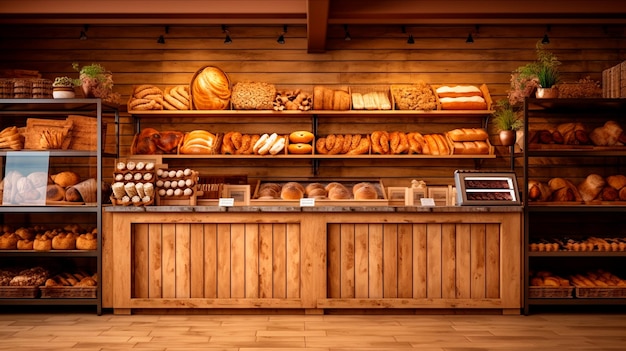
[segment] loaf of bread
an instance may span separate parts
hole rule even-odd
[[[217,141],[217,137],[216,135],[205,130],[194,130],[185,134],[181,145],[178,151],[182,154],[212,154],[216,153]]]
[[[626,138],[624,135],[622,127],[618,123],[614,121],[608,121],[602,126],[594,129],[589,135],[592,143],[597,146],[607,146],[622,145],[626,142]]]
[[[332,89],[321,86],[315,86],[313,93],[313,106],[314,110],[349,110],[351,106],[351,99],[350,95],[347,90],[341,89]]]
[[[458,85],[456,86],[442,86],[437,88],[436,91],[437,95],[441,98],[445,98],[447,97],[452,98],[463,97],[478,96],[483,97],[482,91],[478,87],[470,85]]]
[[[578,190],[581,196],[583,201],[588,202],[596,199],[604,187],[606,182],[603,177],[597,174],[591,174],[586,177],[586,179],[578,185]]]
[[[53,182],[61,187],[65,188],[79,183],[81,179],[80,176],[76,173],[72,171],[64,171],[59,173],[58,173],[51,176]]]
[[[448,144],[445,138],[442,134],[428,134],[424,136],[425,143],[427,146],[422,153],[435,156],[446,155],[450,155],[450,150]]]
[[[447,132],[448,137],[453,141],[457,142],[472,141],[484,141],[488,139],[488,134],[484,129],[480,128],[461,128],[455,129]]]
[[[529,201],[549,201],[551,197],[552,191],[550,187],[546,183],[534,180],[528,180],[528,197]]]
[[[361,182],[353,185],[353,196],[355,200],[365,200],[378,199],[378,193],[375,187],[371,183],[365,182]]]
[[[192,106],[198,110],[223,110],[229,107],[231,92],[229,79],[226,74],[220,68],[208,66],[198,72],[195,78],[192,82],[191,87]]]
[[[488,106],[484,98],[480,96],[470,96],[468,97],[445,97],[440,99],[441,106],[443,110],[486,110]]]
[[[330,183],[333,184],[328,191],[328,198],[331,200],[344,200],[351,199],[352,197],[350,192],[344,185],[337,183]],[[328,189],[328,185],[327,188],[325,189]]]
[[[552,201],[563,202],[569,202],[571,201],[582,202],[583,200],[576,186],[570,181],[566,179],[556,177],[558,178],[551,178],[548,184],[552,192]]]
[[[589,144],[589,139],[588,134],[585,127],[582,123],[577,123],[572,122],[568,123],[563,123],[558,125],[555,132],[553,132],[553,139],[555,143],[568,145]]]

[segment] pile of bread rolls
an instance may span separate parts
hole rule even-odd
[[[530,130],[530,144],[590,145],[599,146],[622,146],[626,144],[626,136],[622,127],[615,121],[609,120],[602,125],[595,128],[591,128],[580,122],[570,122],[558,124],[554,128],[535,130]]]
[[[18,129],[15,125],[4,129],[0,133],[0,149],[21,150],[24,146],[24,138],[20,134]]]
[[[535,180],[529,180],[528,185],[528,197],[529,201],[583,202],[604,201],[626,201],[626,176],[622,175],[612,175],[605,178],[597,174],[589,174],[583,181],[576,185],[571,181],[567,179],[558,177],[550,179],[547,183]]]
[[[313,93],[313,110],[350,110],[351,106],[351,100],[350,93],[343,89],[332,89],[321,86],[315,86]]]
[[[530,251],[547,252],[551,252],[563,250],[581,252],[591,251],[614,252],[621,252],[626,251],[626,239],[622,238],[602,238],[593,236],[577,239],[568,238],[567,240],[562,240],[554,238],[550,239],[539,239],[538,242],[533,242],[529,244]]]
[[[140,85],[135,87],[131,96],[128,103],[128,109],[136,111],[149,110],[163,110],[163,91],[158,87],[153,85],[149,85]]]
[[[25,227],[21,227],[15,230],[7,226],[4,226],[3,233],[0,237],[0,249],[16,250],[35,250],[39,251],[58,250],[95,250],[97,247],[97,228],[85,229],[75,224],[60,228],[48,229],[42,226]]]
[[[275,111],[292,110],[308,111],[312,109],[313,105],[312,101],[313,97],[310,93],[302,91],[301,89],[287,90],[277,90],[273,104],[273,108]]]
[[[442,108],[444,110],[488,110],[489,108],[480,88],[472,85],[458,85],[456,86],[440,86],[435,90]]]
[[[593,288],[618,287],[626,287],[626,280],[622,279],[614,274],[600,269],[597,270],[586,272],[586,274],[578,274],[570,275],[570,279],[574,286],[578,287]]]
[[[231,95],[230,82],[226,74],[219,68],[211,66],[207,66],[198,72],[191,83],[192,107],[197,110],[223,110],[229,108]]]
[[[195,171],[189,168],[183,169],[157,169],[156,173],[157,179],[156,184],[157,194],[161,197],[176,197],[189,198],[196,193],[195,191],[198,180],[198,172]]]
[[[302,198],[313,198],[321,200],[374,200],[380,198],[379,192],[376,186],[369,182],[358,182],[352,185],[335,182],[330,182],[325,184],[317,182],[308,183],[306,186],[298,182],[287,182],[283,184],[269,182],[260,184],[256,194],[255,198],[261,200],[270,200],[274,199],[291,200],[298,200]]]
[[[80,270],[72,273],[67,272],[63,272],[55,275],[47,279],[43,285],[47,288],[54,287],[54,288],[61,287],[94,287],[98,285],[98,278],[97,274],[90,274],[84,271]]]
[[[185,134],[179,148],[179,154],[204,154],[206,155],[215,154],[219,151],[218,146],[220,141],[218,135],[205,130],[193,130]]]
[[[567,287],[571,286],[570,281],[555,274],[549,271],[539,271],[531,275],[530,280],[530,286],[551,287]]]

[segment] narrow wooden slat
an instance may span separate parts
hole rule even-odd
[[[427,296],[427,239],[427,224],[412,224],[413,248],[413,298],[426,298]]]
[[[190,244],[190,225],[186,223],[176,224],[175,245],[176,256],[175,260],[176,284],[176,297],[181,298],[190,297],[191,289],[191,273],[190,269],[191,267]]]
[[[340,241],[340,294],[341,298],[350,298],[355,296],[355,254],[354,249],[355,245],[354,238],[354,224],[341,224]]]
[[[369,267],[368,271],[369,275],[368,277],[369,283],[369,298],[383,298],[383,226],[379,224],[370,224],[368,230],[369,228]]]
[[[441,224],[427,224],[427,246],[426,250],[427,260],[427,298],[442,298],[442,260],[441,255],[442,247],[442,231]]]
[[[203,247],[204,257],[204,298],[213,298],[217,297],[217,224],[203,224],[203,235],[204,243]]]
[[[149,263],[148,259],[149,249],[148,245],[149,241],[148,230],[148,224],[139,224],[135,226],[135,231],[132,236],[132,244],[131,244],[133,255],[132,257],[134,270],[133,273],[133,279],[132,296],[135,297],[144,298],[149,297],[149,281],[150,277],[149,272]]]
[[[261,224],[259,227],[259,298],[273,298],[273,274],[272,270],[273,264],[272,259],[273,247],[272,232],[273,226],[270,224]]]
[[[162,249],[161,264],[163,268],[162,273],[162,297],[167,298],[174,298],[176,295],[176,249],[175,245],[176,235],[176,231],[175,224],[168,223],[161,225],[162,233]]]
[[[368,268],[368,249],[369,245],[368,230],[368,224],[354,224],[355,240],[354,246],[355,248],[355,298],[365,298],[369,295],[368,290],[369,286],[368,275],[369,266]]]
[[[258,236],[259,228],[258,224],[245,224],[245,281],[246,285],[245,290],[245,298],[259,298],[259,234]]]
[[[229,298],[231,290],[231,259],[231,224],[217,224],[217,298]]]
[[[231,235],[230,250],[231,254],[230,259],[230,280],[231,284],[230,289],[230,298],[241,298],[245,296],[245,272],[244,268],[245,264],[245,249],[244,251],[245,243],[245,224],[231,224]]]
[[[148,224],[149,246],[148,252],[149,282],[149,298],[158,298],[163,297],[163,293],[162,289],[163,285],[163,265],[162,257],[163,253],[162,228],[160,224]]]
[[[471,228],[470,224],[457,224],[456,227],[456,283],[455,281],[456,289],[456,293],[455,297],[459,299],[468,299],[471,295],[471,247]]]
[[[398,272],[397,276],[398,282],[398,298],[411,298],[413,295],[413,249],[412,224],[398,224]]]
[[[456,229],[454,224],[442,224],[442,233],[441,237],[442,241],[442,248],[441,252],[442,264],[442,298],[455,298],[456,292],[456,245],[455,240],[456,236],[455,229]]]
[[[471,262],[470,266],[471,272],[470,271],[471,281],[471,298],[485,298],[485,258],[486,254],[485,249],[485,224],[471,224]]]
[[[486,224],[486,267],[485,271],[486,279],[486,291],[485,298],[500,298],[500,249],[500,226],[497,224]]]
[[[191,257],[190,266],[190,297],[195,298],[200,298],[204,297],[204,249],[203,226],[202,224],[190,224],[190,259]]]
[[[328,228],[327,237],[327,271],[328,291],[327,293],[330,298],[337,298],[341,297],[341,285],[340,278],[341,280],[340,263],[341,263],[340,254],[341,244],[340,246],[341,236],[341,224],[330,224],[326,227]]]
[[[286,272],[288,263],[286,253],[286,224],[273,224],[273,239],[272,252],[273,262],[272,266],[273,274],[272,282],[273,290],[273,298],[286,298],[286,289],[287,281]]]
[[[398,274],[397,270],[398,256],[398,228],[397,224],[384,224],[383,227],[383,297],[388,298],[396,298],[398,294]]]
[[[301,297],[301,244],[300,237],[301,239],[300,223],[286,224],[287,231],[286,236],[287,241],[286,245],[287,271],[287,285],[286,298],[297,298]]]

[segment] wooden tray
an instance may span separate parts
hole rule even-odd
[[[48,287],[42,286],[40,288],[41,294],[41,298],[96,298],[96,287],[70,286]]]
[[[35,286],[0,286],[0,298],[37,298],[39,291],[39,287]]]

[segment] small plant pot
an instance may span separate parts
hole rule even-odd
[[[499,135],[501,143],[504,146],[511,146],[515,144],[516,140],[516,131],[510,130],[503,130],[505,131],[500,131]]]
[[[75,96],[75,91],[73,87],[54,87],[52,92],[53,98],[58,99],[63,99],[74,98]]]
[[[558,88],[556,87],[546,88],[538,87],[536,93],[536,98],[543,99],[549,99],[558,98]]]

